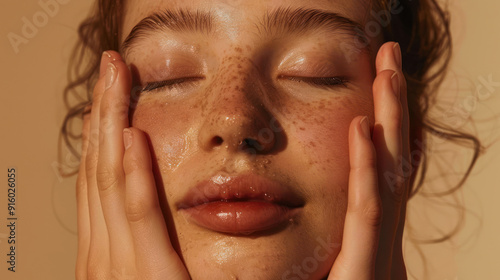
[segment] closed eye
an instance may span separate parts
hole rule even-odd
[[[300,77],[279,75],[277,79],[284,79],[293,81],[301,83],[302,82],[318,87],[329,88],[340,86],[347,87],[348,80],[343,77]],[[163,89],[171,90],[179,88],[188,86],[189,83],[196,82],[204,79],[204,77],[188,77],[184,78],[172,79],[168,80],[151,82],[147,83],[141,90],[141,92],[151,92]]]
[[[277,77],[279,78],[277,79],[284,79],[298,82],[302,82],[318,87],[323,87],[330,88],[334,87],[341,86],[347,87],[348,80],[344,77],[303,77],[287,76],[281,75]]]
[[[163,89],[171,90],[188,86],[193,82],[196,82],[204,79],[204,77],[188,77],[184,78],[180,78],[161,81],[153,82],[146,83],[146,84],[141,90],[141,92],[151,92]]]

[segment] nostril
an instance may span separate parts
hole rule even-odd
[[[223,143],[223,139],[219,136],[217,136],[212,139],[213,144],[217,146],[222,144]]]
[[[258,151],[262,151],[263,149],[262,145],[256,140],[251,138],[246,138],[243,140],[243,144],[252,148],[256,149]]]

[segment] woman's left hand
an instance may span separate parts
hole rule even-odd
[[[409,123],[407,99],[407,87],[401,66],[401,51],[398,43],[388,42],[381,47],[376,57],[376,67],[377,75],[373,84],[373,92],[375,121],[371,137],[367,118],[357,117],[351,122],[349,134],[349,149],[351,170],[349,176],[348,203],[341,250],[330,272],[328,279],[354,280],[383,279],[408,279],[402,253],[402,240],[411,173],[409,135]]]

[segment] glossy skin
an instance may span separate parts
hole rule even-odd
[[[348,58],[339,44],[351,37],[339,34],[326,35],[315,32],[299,35],[287,34],[272,41],[268,37],[256,36],[255,23],[265,12],[282,6],[312,8],[335,12],[362,24],[365,12],[356,1],[272,1],[176,1],[163,2],[136,1],[127,4],[122,39],[145,16],[158,9],[193,8],[216,11],[219,34],[212,37],[197,33],[153,33],[143,38],[122,57],[116,51],[103,54],[100,78],[95,89],[91,116],[85,117],[83,158],[78,181],[79,246],[77,278],[125,279],[126,275],[146,279],[187,279],[188,275],[193,279],[318,279],[329,275],[329,279],[402,279],[406,276],[401,254],[401,242],[408,183],[401,170],[401,158],[408,158],[408,135],[405,82],[401,71],[399,47],[393,43],[385,43],[374,60],[373,49]],[[287,224],[279,228],[249,235],[219,233],[196,225],[175,206],[197,183],[221,172],[228,174],[254,173],[288,184],[304,201],[303,207]],[[144,87],[147,83],[198,75],[204,78],[173,89],[161,88],[143,93],[137,98],[134,89]],[[306,77],[346,77],[346,84],[326,88],[292,79],[279,79],[280,75]],[[241,146],[241,140],[253,138],[261,144],[257,151]],[[403,179],[392,185],[384,177],[387,172],[398,175]],[[374,134],[364,136],[369,123]],[[263,131],[273,131],[270,138],[263,137]],[[132,103],[128,104],[132,90]]]

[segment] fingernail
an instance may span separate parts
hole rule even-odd
[[[107,59],[112,61],[116,61],[120,58],[115,57],[117,56],[113,57],[110,52],[106,51],[105,50],[102,54],[101,60],[104,60],[102,59],[107,58]]]
[[[106,51],[104,51],[101,56],[100,65],[100,69],[99,78],[100,78],[104,77],[106,73],[105,74],[106,70],[102,67],[104,67],[104,63],[106,63],[110,60],[111,56],[111,54]]]
[[[397,98],[399,101],[400,99],[400,81],[398,73],[395,71],[391,78],[391,81],[393,93]]]
[[[371,139],[369,123],[368,122],[368,117],[364,116],[360,121],[360,124],[362,132],[364,137],[368,139]]]
[[[105,89],[108,90],[113,84],[115,80],[116,76],[116,68],[114,64],[112,63],[108,63],[106,71],[105,84]]]
[[[109,52],[105,51],[102,53],[102,56],[101,60],[106,57],[109,58],[111,58],[111,54]]]
[[[123,131],[123,139],[124,145],[126,150],[129,149],[132,144],[133,139],[132,134],[132,133],[129,128],[125,128]]]
[[[401,49],[399,43],[395,43],[393,47],[394,53],[394,58],[397,65],[401,70],[402,64],[402,58]]]

